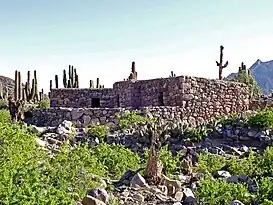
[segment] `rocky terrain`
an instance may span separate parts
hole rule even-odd
[[[256,153],[262,153],[273,141],[273,130],[269,129],[254,128],[244,122],[244,116],[237,116],[230,119],[221,120],[215,122],[208,127],[204,127],[198,128],[199,138],[193,137],[192,132],[181,132],[183,126],[173,123],[169,125],[172,131],[164,139],[163,145],[168,145],[169,150],[175,155],[182,153],[180,172],[169,174],[169,176],[163,175],[163,180],[159,186],[149,185],[142,176],[143,169],[136,170],[128,169],[119,180],[106,180],[100,178],[101,184],[100,188],[88,190],[87,195],[83,200],[78,202],[78,204],[88,205],[93,204],[107,204],[111,197],[115,197],[119,204],[168,204],[172,205],[189,204],[203,204],[201,199],[194,195],[201,182],[205,174],[203,171],[196,171],[194,167],[198,164],[200,154],[209,153],[226,158],[233,156],[239,159],[246,157],[253,151]],[[32,126],[32,132],[38,135],[37,143],[52,155],[58,153],[61,146],[65,141],[69,141],[72,146],[76,146],[80,142],[88,142],[89,146],[94,147],[102,143],[113,144],[121,144],[132,151],[142,156],[151,143],[145,126],[132,126],[131,128],[123,130],[113,130],[103,138],[101,138],[89,132],[87,128],[75,128],[72,122],[68,121],[63,121],[58,127],[40,127]],[[241,183],[246,185],[250,193],[255,193],[259,191],[256,183],[249,175],[232,175],[224,166],[217,171],[217,166],[213,174],[213,178],[218,179],[224,179],[228,183]],[[244,204],[235,198],[235,199],[228,204]],[[114,186],[114,190],[109,193],[105,190],[110,186]]]

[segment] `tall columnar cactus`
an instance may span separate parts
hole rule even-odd
[[[67,80],[66,71],[64,68],[63,73],[63,84],[64,88],[67,88]]]
[[[0,99],[4,99],[3,87],[1,83],[0,86]]]
[[[18,99],[18,72],[16,69],[15,74],[15,81],[14,94],[14,98],[16,102]]]
[[[58,90],[58,75],[55,75],[55,86]]]
[[[98,77],[96,83],[97,81],[96,85],[96,88],[100,88],[99,79]]]
[[[30,81],[30,71],[28,71],[27,74],[27,81],[25,85],[25,90],[24,88],[25,92],[24,90],[26,96],[26,100],[29,101],[29,99],[30,101],[29,96],[31,96],[31,92]]]
[[[16,101],[21,99],[22,95],[21,94],[22,87],[21,80],[21,74],[20,72],[16,70],[15,73],[15,81],[14,94],[14,98]]]
[[[131,72],[129,76],[129,80],[137,80],[137,74],[135,66],[135,62],[132,62]]]
[[[94,87],[94,81],[92,80],[90,80],[90,88],[93,89]]]
[[[18,75],[18,99],[21,100],[22,98],[22,90],[21,77],[21,73],[19,70]]]
[[[27,72],[27,80],[25,84],[22,84],[21,81],[21,74],[20,72],[16,70],[15,73],[15,84],[14,97],[15,101],[21,100],[29,102],[32,101],[36,102],[39,101],[38,83],[37,78],[37,74],[35,69],[34,71],[34,77],[32,80],[32,86],[30,86],[30,71]]]
[[[222,73],[223,69],[227,67],[228,65],[228,61],[226,61],[226,62],[223,66],[223,52],[224,48],[221,44],[220,49],[220,62],[216,61],[217,67],[219,67],[219,79],[222,80]]]
[[[69,64],[68,75],[68,80],[67,78],[65,69],[63,72],[63,84],[64,88],[78,88],[79,86],[79,80],[78,75],[76,70],[77,69],[70,65]]]

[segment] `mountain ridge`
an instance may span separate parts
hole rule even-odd
[[[268,95],[272,93],[273,89],[273,60],[265,61],[264,62],[259,59],[257,59],[255,63],[250,66],[249,70],[254,77],[257,82],[257,83],[261,88],[263,92],[264,95]],[[234,77],[239,73],[237,72],[235,73],[230,73],[225,79]]]

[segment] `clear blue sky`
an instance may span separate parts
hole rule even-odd
[[[171,69],[178,75],[192,75],[213,78],[217,77],[218,72],[215,62],[219,57],[219,45],[225,45],[224,60],[229,60],[230,64],[224,71],[224,76],[236,70],[243,60],[250,67],[258,58],[264,61],[273,59],[273,0],[267,0],[170,0],[76,0],[0,0],[0,75],[5,75],[13,78],[15,69],[20,70],[24,75],[24,80],[27,71],[36,69],[41,88],[48,90],[50,79],[54,79],[54,75],[58,74],[62,83],[62,70],[67,68],[70,63],[78,69],[80,83],[80,87],[88,87],[90,79],[100,77],[101,83],[110,88],[115,81],[121,81],[129,75],[131,62],[135,60],[139,79],[144,79],[169,76]]]

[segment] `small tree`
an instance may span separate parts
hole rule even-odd
[[[262,92],[261,88],[258,85],[254,77],[251,73],[249,69],[246,69],[246,67],[242,61],[241,67],[239,67],[239,69],[238,74],[234,77],[229,78],[228,80],[230,81],[234,81],[244,83],[249,87],[250,95],[250,99],[257,98],[258,98],[261,96]]]

